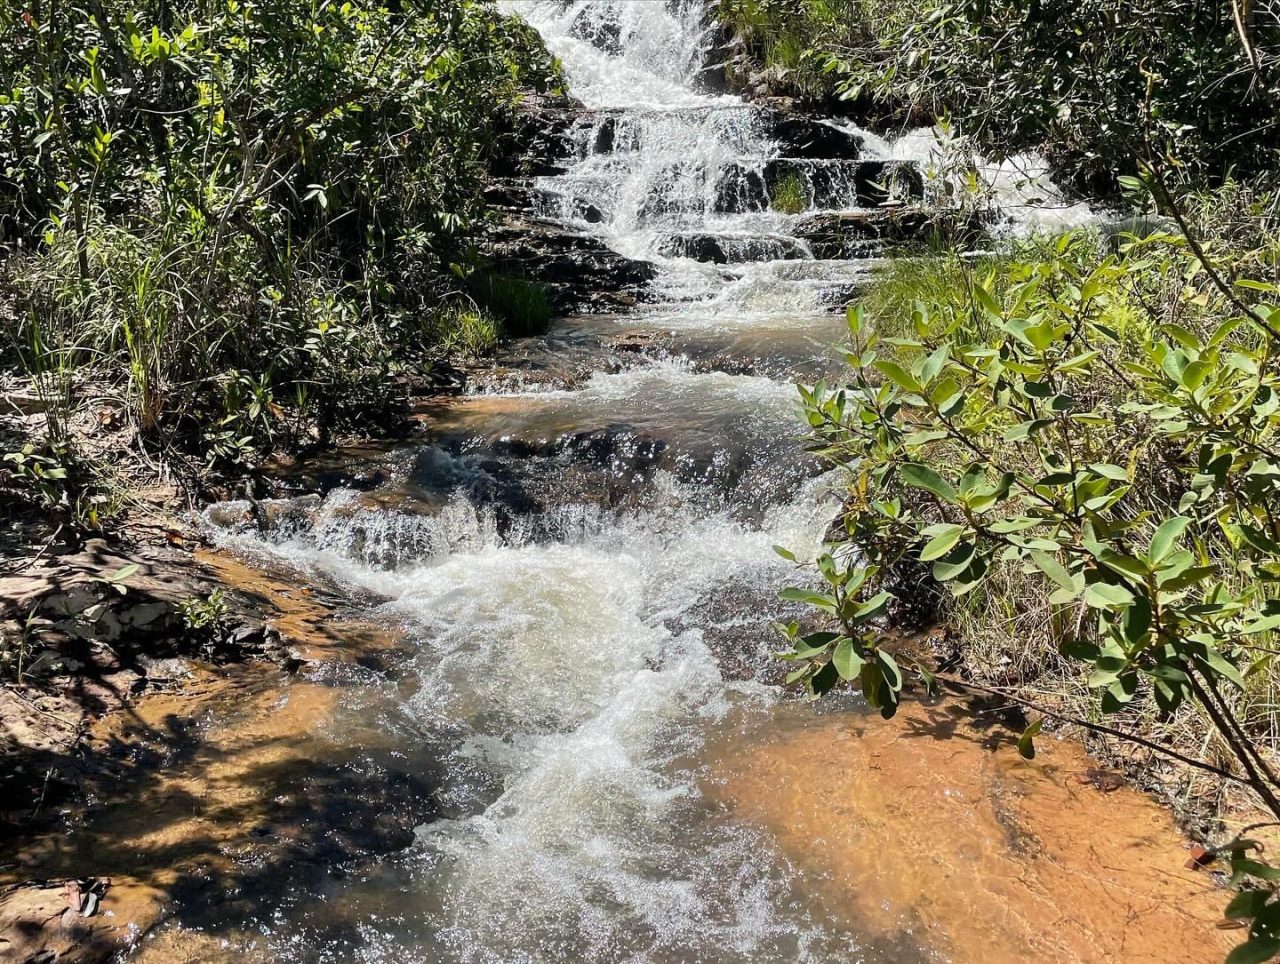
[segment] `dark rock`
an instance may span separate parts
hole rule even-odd
[[[646,287],[657,272],[652,264],[627,258],[611,250],[600,239],[570,230],[556,223],[531,216],[512,213],[490,229],[481,249],[494,271],[539,282],[547,287],[553,309],[560,313],[611,309],[618,296],[639,300],[644,299]]]
[[[722,214],[764,210],[770,206],[781,184],[791,179],[802,185],[808,205],[815,209],[842,209],[879,206],[892,199],[917,199],[923,194],[923,181],[917,166],[910,162],[877,160],[813,159],[781,157],[753,166],[741,163],[726,165],[717,188],[717,208]]]
[[[887,209],[846,212],[831,212],[816,214],[802,220],[797,227],[796,235],[808,243],[815,257],[822,259],[833,259],[865,257],[878,253],[885,245],[902,244],[920,240],[929,229],[931,218],[928,212],[914,208]]]
[[[797,259],[807,257],[807,251],[803,244],[790,237],[769,235],[718,235],[696,232],[682,232],[670,235],[660,242],[659,249],[664,256],[689,258],[704,263],[724,264]]]
[[[859,135],[801,114],[772,109],[762,108],[769,119],[769,135],[783,146],[782,153],[789,157],[816,159],[858,159],[862,153],[864,139]]]
[[[572,133],[586,109],[576,99],[566,96],[553,96],[527,92],[519,108],[508,117],[504,128],[498,132],[489,161],[489,171],[497,177],[548,176],[563,173],[573,150],[574,140]]]

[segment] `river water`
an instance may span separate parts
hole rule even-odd
[[[332,876],[252,920],[253,944],[281,960],[474,961],[684,961],[910,959],[927,955],[908,934],[862,942],[852,921],[778,852],[763,829],[736,818],[707,791],[710,758],[791,708],[773,686],[771,621],[784,615],[775,597],[790,575],[771,545],[813,553],[837,505],[801,449],[796,382],[828,372],[841,321],[831,310],[867,273],[867,263],[816,260],[791,231],[795,216],[726,201],[727,183],[779,156],[751,107],[699,88],[708,20],[705,2],[590,1],[506,3],[538,29],[564,64],[573,94],[601,113],[566,174],[540,182],[546,214],[601,237],[618,252],[658,264],[654,303],[625,317],[567,319],[510,352],[510,366],[576,367],[574,377],[498,386],[440,406],[427,419],[433,443],[394,454],[382,499],[340,489],[304,519],[266,533],[229,527],[217,531],[224,547],[329,581],[357,594],[407,642],[403,664],[347,682],[324,740],[377,728],[385,745],[366,752],[430,767],[432,819],[421,822],[412,846],[354,874]],[[727,265],[681,258],[680,237],[713,234],[736,252]],[[822,204],[844,210],[859,204],[853,185],[826,189]],[[618,335],[646,338],[639,351],[609,351]],[[588,205],[604,216],[575,220]]]

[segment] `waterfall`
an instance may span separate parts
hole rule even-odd
[[[433,758],[440,818],[420,826],[416,844],[361,878],[332,884],[350,905],[371,899],[378,912],[336,939],[311,919],[276,917],[261,925],[276,960],[494,961],[847,960],[866,956],[859,934],[757,826],[727,818],[701,791],[717,747],[776,718],[780,692],[755,678],[773,670],[771,621],[800,616],[776,596],[794,577],[772,544],[815,554],[837,505],[799,446],[795,379],[829,364],[840,323],[826,310],[864,277],[864,263],[819,259],[802,229],[807,217],[858,208],[877,170],[862,166],[859,136],[785,117],[704,88],[708,3],[691,0],[512,0],[503,7],[529,20],[564,64],[572,91],[587,107],[567,172],[538,180],[545,216],[658,266],[657,303],[624,319],[567,319],[520,351],[554,359],[567,343],[592,344],[600,369],[563,387],[515,387],[453,401],[428,421],[432,441],[401,453],[390,499],[339,490],[311,509],[305,522],[263,532],[218,520],[250,516],[237,506],[207,515],[220,544],[354,591],[405,638],[409,652],[395,673],[346,695],[343,712],[406,740],[406,755]],[[631,323],[668,333],[664,349],[610,354],[607,331]],[[808,143],[805,156],[789,156],[789,144]],[[778,135],[801,122],[804,138]]]
[[[814,260],[813,250],[798,233],[799,221],[816,213],[859,210],[875,177],[885,174],[883,162],[860,157],[858,136],[847,137],[848,152],[829,157],[786,157],[786,145],[773,136],[777,115],[730,95],[700,89],[710,40],[708,4],[694,0],[639,2],[635,0],[507,0],[502,7],[538,28],[550,50],[562,60],[573,93],[594,113],[575,130],[575,158],[566,174],[537,179],[543,215],[600,238],[622,255],[659,264],[658,291],[664,302],[712,302],[728,284],[753,288],[752,279],[778,260]],[[809,306],[821,307],[824,291],[836,293],[826,301],[838,301],[863,267],[842,262],[830,264],[825,276],[808,276]]]

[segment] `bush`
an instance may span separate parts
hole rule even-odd
[[[486,159],[502,117],[527,85],[545,90],[559,81],[552,61],[531,29],[479,0],[382,4],[373,0],[318,5],[289,0],[242,4],[189,0],[134,3],[98,0],[26,11],[11,5],[0,11],[0,71],[12,79],[0,101],[0,234],[9,255],[2,276],[17,316],[11,353],[28,370],[75,370],[71,382],[121,388],[142,439],[164,451],[195,448],[218,462],[343,424],[379,428],[394,407],[385,386],[398,370],[422,368],[456,344],[471,352],[492,341],[472,319],[459,331],[442,330],[429,316],[457,291],[456,276],[469,270],[472,234],[483,220]]]
[[[932,0],[910,4],[897,0],[719,0],[718,17],[743,40],[777,87],[830,102],[841,99],[871,124],[928,124],[950,116],[983,154],[1000,160],[1025,151],[1045,150],[1058,169],[1076,183],[1096,191],[1113,190],[1115,175],[1131,172],[1137,159],[1150,152],[1179,156],[1193,175],[1216,180],[1274,170],[1280,139],[1273,117],[1280,97],[1280,21],[1272,9],[1249,5],[1242,20],[1235,16],[1241,6],[1225,0],[1203,3],[1192,0],[1048,0],[1030,4],[1016,0]]]
[[[1183,237],[1161,234],[1127,242],[1117,257],[1091,236],[1022,243],[1007,255],[895,266],[871,306],[849,309],[851,383],[801,389],[815,449],[850,474],[842,530],[857,552],[833,546],[815,561],[822,587],[789,589],[784,597],[811,605],[831,623],[815,632],[783,625],[794,681],[818,696],[842,684],[854,687],[886,715],[892,715],[912,670],[927,688],[943,681],[983,689],[1108,735],[1139,739],[1149,749],[1256,794],[1256,800],[1280,818],[1280,782],[1273,766],[1277,678],[1272,667],[1280,621],[1280,484],[1280,379],[1274,374],[1280,327],[1280,288],[1268,281],[1218,282],[1241,265],[1275,262],[1277,238],[1215,269]],[[962,676],[938,674],[936,663],[905,646],[889,624],[902,565],[927,566],[936,584],[950,591],[939,616],[957,633]],[[1254,921],[1253,951],[1265,945],[1277,907],[1264,896],[1232,904],[1231,916]],[[1246,859],[1252,844],[1235,841],[1223,849],[1239,879],[1271,880],[1273,871]],[[1038,719],[1019,744],[1032,755]]]

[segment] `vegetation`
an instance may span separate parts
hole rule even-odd
[[[1280,782],[1274,762],[1280,604],[1274,586],[1280,577],[1280,386],[1275,369],[1280,323],[1280,290],[1272,276],[1280,235],[1225,264],[1207,261],[1180,235],[1158,234],[1126,243],[1113,255],[1093,237],[1069,236],[1019,245],[1006,255],[975,262],[960,258],[897,269],[877,297],[874,317],[860,306],[849,310],[851,383],[802,390],[816,449],[850,473],[843,527],[857,554],[832,550],[816,560],[824,588],[788,590],[785,595],[827,614],[833,625],[807,633],[796,623],[783,627],[796,680],[817,696],[846,681],[891,716],[912,668],[929,688],[940,680],[996,693],[1048,716],[1126,740],[1183,767],[1183,793],[1204,793],[1202,775],[1211,774],[1210,793],[1245,786],[1275,819],[1280,819]],[[904,647],[886,625],[902,567],[922,565],[948,593],[939,614],[959,638],[958,676]],[[1255,842],[1239,838],[1226,846],[1236,881],[1254,880],[1227,914],[1252,923],[1253,937],[1231,960],[1267,960],[1280,949],[1272,891],[1278,873],[1257,859]],[[1019,746],[1032,756],[1039,718]]]
[[[770,189],[772,209],[783,214],[801,214],[809,208],[812,202],[810,188],[799,175],[793,173],[781,177]]]
[[[1045,719],[1083,727],[1145,776],[1162,773],[1178,804],[1190,812],[1261,811],[1266,817],[1215,849],[1243,889],[1226,914],[1251,928],[1232,964],[1280,955],[1280,872],[1263,861],[1254,831],[1280,824],[1276,653],[1280,653],[1280,421],[1280,234],[1275,223],[1279,20],[1242,2],[1017,4],[998,0],[720,0],[720,15],[751,52],[736,78],[847,107],[865,120],[937,125],[946,146],[926,199],[946,210],[979,213],[985,203],[975,159],[1043,151],[1061,177],[1143,210],[1128,234],[1081,233],[1019,241],[991,238],[989,254],[968,257],[958,236],[939,252],[890,264],[863,303],[849,309],[848,383],[802,388],[814,449],[848,473],[842,537],[816,560],[816,585],[788,589],[784,597],[812,606],[818,621],[782,625],[793,681],[816,695],[852,686],[888,716],[912,679],[928,690],[942,683],[992,693],[1036,712],[1019,746],[1029,756]],[[901,630],[923,608],[946,634],[942,650],[926,651]]]
[[[1271,120],[1280,96],[1280,23],[1268,8],[1238,0],[1120,0],[1041,0],[928,0],[914,5],[893,0],[719,0],[719,18],[744,41],[775,87],[847,107],[873,123],[921,125],[949,116],[984,155],[1001,158],[1027,150],[1045,150],[1058,169],[1077,183],[1100,189],[1112,187],[1114,175],[1132,173],[1135,159],[1144,155],[1144,132],[1169,147],[1191,173],[1220,179],[1230,171],[1242,178],[1275,168],[1280,131]],[[751,71],[740,68],[737,79],[744,82]]]
[[[509,304],[497,296],[478,308],[465,282],[479,271],[470,240],[486,214],[482,198],[486,158],[502,120],[525,87],[545,89],[558,83],[557,69],[532,30],[478,0],[306,3],[295,0],[33,1],[0,9],[0,72],[9,80],[0,96],[0,302],[10,314],[3,363],[33,381],[47,415],[44,433],[7,455],[9,488],[88,524],[98,521],[93,468],[76,448],[75,428],[90,402],[115,406],[141,449],[177,464],[189,452],[213,468],[241,466],[266,450],[326,440],[331,430],[384,427],[396,412],[393,376],[423,374],[444,353],[480,354],[493,346]],[[509,303],[516,330],[533,328],[532,289]]]

